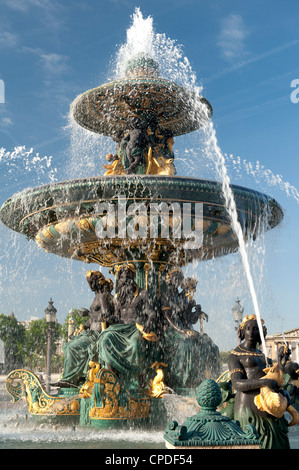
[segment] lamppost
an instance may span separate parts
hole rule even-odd
[[[232,306],[232,310],[234,317],[236,334],[238,331],[239,325],[241,324],[243,317],[244,308],[241,306],[239,297],[237,298],[233,307]],[[237,339],[239,342],[238,333],[237,335]]]
[[[52,330],[53,325],[56,321],[56,313],[57,311],[53,304],[52,298],[50,298],[49,304],[45,310],[46,319],[47,325],[47,345],[46,368],[46,390],[48,394],[50,391],[51,363],[52,347],[52,338],[53,328]]]

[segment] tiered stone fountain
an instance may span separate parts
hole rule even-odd
[[[31,371],[13,371],[8,378],[8,390],[17,401],[22,393],[19,385],[14,385],[16,379],[23,382],[30,412],[36,415],[77,416],[84,425],[105,426],[121,422],[126,423],[140,420],[149,420],[161,412],[161,398],[163,394],[172,392],[190,395],[205,377],[214,377],[218,374],[219,352],[217,347],[206,334],[196,332],[192,325],[204,314],[192,299],[195,288],[193,280],[183,278],[181,269],[194,260],[203,261],[238,251],[238,240],[233,230],[223,195],[221,182],[212,181],[176,175],[173,147],[176,136],[192,132],[206,125],[212,114],[212,107],[203,97],[159,76],[159,65],[149,56],[141,54],[128,63],[125,78],[109,83],[88,91],[77,97],[70,108],[73,118],[81,126],[90,131],[111,137],[116,143],[115,155],[108,154],[104,176],[84,178],[52,184],[28,190],[12,197],[3,204],[0,213],[1,221],[11,229],[35,240],[41,248],[56,255],[106,267],[115,278],[115,293],[118,293],[118,274],[121,268],[129,265],[139,288],[150,294],[150,307],[155,316],[151,326],[155,341],[150,341],[144,328],[139,328],[140,340],[156,349],[154,354],[144,347],[137,351],[143,358],[148,382],[143,385],[127,385],[126,374],[97,362],[92,364],[81,393],[76,389],[60,389],[55,397],[46,393]],[[276,201],[259,192],[238,186],[232,186],[238,217],[245,239],[258,236],[260,228],[272,229],[282,220],[283,212]],[[182,291],[179,298],[184,298],[187,311],[176,312],[179,318],[175,318],[175,308],[168,297],[168,287],[179,272]],[[178,355],[183,349],[188,356],[189,366]],[[149,356],[156,359],[152,366],[148,365]],[[164,322],[169,310],[169,322]],[[100,334],[107,334],[110,326]]]

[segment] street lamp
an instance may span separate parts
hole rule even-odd
[[[238,332],[239,325],[241,324],[243,317],[244,308],[241,306],[239,297],[237,298],[233,307],[232,306],[232,311],[234,316],[234,320],[236,325],[235,328],[236,332]],[[238,334],[237,336],[237,337],[239,341]]]
[[[51,363],[52,347],[52,338],[53,328],[52,330],[53,325],[56,321],[56,315],[57,311],[53,304],[52,298],[51,297],[49,303],[45,311],[45,313],[47,325],[47,345],[46,368],[46,390],[48,394],[50,391]]]

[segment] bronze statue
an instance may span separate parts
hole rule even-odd
[[[167,283],[167,288],[161,297],[161,309],[164,322],[164,330],[170,327],[182,335],[187,336],[197,336],[198,332],[194,331],[192,325],[196,323],[199,318],[201,313],[201,309],[200,305],[197,305],[193,298],[194,290],[194,285],[190,280],[186,281],[180,268],[172,268],[166,277]],[[180,286],[184,289],[180,292],[179,290]],[[196,307],[195,311],[192,310]]]
[[[143,173],[145,173],[145,168],[146,164],[144,156],[149,144],[149,139],[147,131],[147,125],[143,124],[140,119],[137,118],[133,120],[132,119],[130,129],[123,138],[121,142],[122,149],[123,155],[123,166],[127,174],[133,174],[138,172],[137,169],[140,164],[143,163]]]
[[[175,175],[174,156],[173,147],[174,141],[172,133],[166,130],[162,131],[152,117],[143,120],[136,118],[131,119],[127,132],[115,134],[112,139],[117,142],[117,149],[116,154],[109,153],[105,156],[108,164],[102,166],[107,170],[104,175],[146,174],[163,175]]]
[[[166,175],[170,176],[176,174],[174,163],[174,156],[173,147],[174,141],[172,133],[168,131],[163,131],[155,126],[148,129],[149,143],[149,148],[147,156],[147,161],[146,174]]]
[[[154,326],[154,321],[155,315],[152,309],[149,294],[145,289],[141,289],[137,284],[135,280],[136,275],[134,265],[129,263],[120,268],[118,272],[117,293],[115,296],[115,313],[118,317],[120,322],[125,324],[134,323],[138,323],[143,325],[145,331],[149,332]]]
[[[108,163],[107,165],[103,165],[103,167],[107,170],[104,175],[120,175],[125,174],[125,170],[123,166],[122,157],[124,150],[122,150],[122,146],[124,148],[125,140],[122,145],[121,143],[123,139],[123,133],[122,131],[120,132],[115,132],[113,136],[112,137],[115,142],[117,142],[117,150],[116,154],[109,153],[106,155],[106,159]]]
[[[236,393],[234,408],[234,419],[238,420],[243,428],[248,424],[254,425],[258,433],[262,448],[289,448],[288,431],[288,422],[279,410],[279,416],[278,415],[275,402],[280,403],[285,402],[285,409],[289,406],[290,402],[288,394],[282,389],[281,384],[277,381],[279,377],[279,371],[277,367],[272,367],[271,359],[266,359],[264,355],[257,347],[261,342],[260,333],[257,320],[255,315],[246,315],[238,330],[241,343],[232,352],[229,358],[228,363],[232,385]],[[272,404],[268,404],[267,412],[260,402],[266,397],[261,397],[261,390],[265,391],[266,388],[272,396]],[[266,337],[266,329],[263,325],[263,333]],[[273,392],[275,400],[273,398]]]
[[[184,319],[186,327],[187,328],[191,329],[193,324],[196,324],[200,320],[200,330],[203,335],[203,320],[208,321],[208,315],[204,312],[203,312],[200,304],[197,304],[193,297],[196,290],[197,284],[197,280],[193,278],[187,278],[183,280],[182,287],[182,291],[181,295],[186,296],[188,300],[188,304],[187,308],[185,312]]]
[[[90,309],[83,309],[79,310],[80,316],[84,317],[89,316],[89,320],[85,323],[84,328],[86,330],[96,331],[100,332],[104,329],[106,329],[109,324],[115,323],[119,320],[115,312],[113,298],[111,292],[113,289],[113,281],[110,279],[106,279],[99,271],[88,271],[86,278],[91,290],[95,293],[95,296]]]
[[[278,353],[278,362],[283,372],[284,376],[284,382],[283,387],[289,394],[291,398],[291,403],[298,412],[299,408],[299,388],[297,385],[299,377],[299,367],[298,363],[291,360],[291,351],[286,344],[279,348]]]
[[[167,384],[172,388],[197,387],[203,378],[207,362],[204,358],[210,355],[216,358],[206,335],[200,335],[199,332],[194,330],[193,324],[196,323],[201,313],[201,307],[199,306],[193,311],[196,304],[193,298],[193,291],[189,292],[190,288],[194,291],[195,286],[194,282],[189,280],[185,280],[182,272],[180,268],[172,268],[166,276],[167,286],[165,292],[161,296],[161,309],[163,329],[163,361],[169,364],[166,372]],[[182,286],[183,290],[179,291]]]
[[[167,275],[166,279],[167,283],[167,287],[165,291],[161,296],[161,307],[162,317],[165,330],[170,327],[174,330],[183,335],[187,335],[182,320],[182,314],[185,310],[187,305],[187,298],[184,296],[180,296],[179,289],[184,279],[183,272],[178,268],[173,268]]]
[[[87,374],[89,361],[95,360],[96,352],[95,346],[101,331],[105,329],[108,325],[117,321],[114,311],[113,297],[111,294],[113,287],[113,282],[109,279],[105,279],[104,275],[98,271],[88,271],[86,278],[91,290],[94,292],[95,296],[90,309],[80,309],[80,316],[89,316],[88,320],[83,327],[83,331],[78,334],[71,337],[69,341],[63,346],[64,358],[64,369],[61,379],[57,382],[50,385],[60,387],[75,387],[84,382]]]
[[[130,380],[130,374],[132,373],[141,377],[154,361],[151,355],[152,346],[157,340],[157,334],[152,330],[155,314],[152,310],[148,292],[138,286],[135,280],[135,267],[131,264],[127,264],[120,268],[118,272],[117,287],[117,292],[115,296],[115,314],[119,319],[119,323],[111,325],[104,331],[100,335],[97,342],[97,347],[99,362],[105,367],[110,369],[118,375],[121,374],[122,380]]]
[[[286,344],[278,349],[278,362],[284,373],[284,374],[288,374],[292,380],[298,380],[299,378],[299,367],[298,363],[291,361],[290,356],[291,358],[291,351]]]

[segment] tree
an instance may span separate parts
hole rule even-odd
[[[232,351],[222,351],[224,352],[220,352],[220,364],[222,365],[227,364],[229,356],[230,356],[231,352]]]
[[[14,316],[7,316],[3,314],[0,314],[0,339],[4,342],[5,354],[5,365],[4,372],[7,373],[14,369],[23,367],[25,359],[26,353],[26,331],[24,325],[20,324]]]
[[[4,342],[5,356],[5,362],[4,373],[8,373],[17,368],[21,368],[26,367],[32,371],[45,370],[46,365],[47,345],[47,332],[48,326],[45,318],[35,320],[31,321],[27,330],[22,323],[18,323],[17,319],[13,316],[7,316],[0,313],[0,339]],[[75,322],[75,329],[86,322],[88,317],[80,317],[77,309],[72,309],[68,315],[63,325],[56,323],[52,325],[52,371],[56,370],[58,372],[63,366],[63,356],[57,354],[57,344],[61,339],[68,340],[68,322],[72,313],[72,318]]]
[[[30,321],[29,329],[26,332],[26,355],[27,359],[26,362],[30,369],[31,370],[35,370],[38,368],[42,369],[45,368],[45,360],[47,352],[47,332],[48,326],[45,318]],[[52,325],[52,353],[53,357],[56,353],[57,347],[57,342],[59,341],[61,332],[61,326],[58,322]]]

